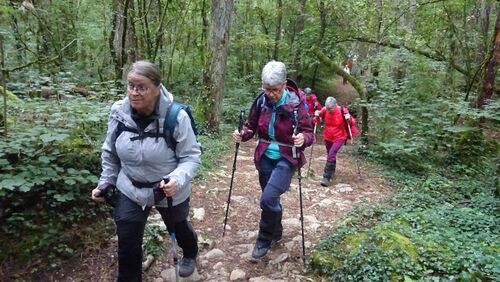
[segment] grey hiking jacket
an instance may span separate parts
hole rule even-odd
[[[122,122],[125,126],[139,130],[138,126],[132,118],[132,113],[128,97],[113,104],[108,121],[107,135],[102,147],[101,157],[102,163],[102,170],[99,185],[107,183],[115,185],[119,191],[143,208],[154,205],[153,188],[137,188],[132,184],[131,179],[140,182],[157,182],[167,176],[177,181],[178,191],[173,197],[173,206],[185,201],[191,195],[191,179],[195,176],[200,164],[201,148],[192,129],[190,118],[184,110],[180,111],[177,117],[177,124],[173,133],[173,138],[177,141],[176,152],[169,148],[164,137],[163,128],[166,112],[172,101],[173,97],[162,85],[159,97],[153,117],[159,121],[150,123],[143,132],[157,133],[157,125],[159,125],[159,138],[149,137],[132,141],[131,137],[139,136],[136,132],[122,131],[117,138],[118,121]],[[162,207],[167,207],[167,201],[165,197],[157,206]]]

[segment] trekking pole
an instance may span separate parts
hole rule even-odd
[[[299,165],[298,168],[298,180],[300,208],[301,233],[302,239],[302,258],[304,267],[306,266],[305,249],[304,225],[303,206],[302,196],[301,181],[302,178],[301,173],[301,169]],[[297,110],[293,110],[293,127],[294,135],[298,135],[298,117]],[[293,145],[292,150],[292,154],[293,158],[300,158],[297,154],[297,147]]]
[[[348,131],[349,133],[351,146],[353,143],[353,141],[351,128],[349,122],[351,121],[347,122]]]
[[[235,146],[235,152],[232,170],[232,174],[230,183],[230,187],[228,196],[226,209],[224,222],[223,229],[223,236],[224,238],[226,227],[229,210],[230,204],[230,200],[232,191],[234,176],[236,169],[236,164],[237,158],[240,142],[237,142]],[[241,108],[240,112],[238,130],[241,135],[241,133],[243,125],[243,119],[245,111]]]
[[[171,238],[172,246],[173,263],[176,277],[176,282],[180,281],[179,280],[179,266],[177,252],[177,245],[175,229],[175,223],[173,219],[173,201],[172,197],[167,197],[168,211],[168,218],[167,222],[169,234]],[[171,178],[167,177],[162,179],[163,180],[165,184],[169,182]]]
[[[310,156],[307,172],[306,175],[307,178],[309,176],[311,164],[312,162],[313,153],[314,143],[311,145]],[[314,126],[314,131],[313,129],[314,135],[316,135],[317,125],[317,123],[315,123]]]

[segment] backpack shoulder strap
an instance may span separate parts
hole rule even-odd
[[[166,115],[164,120],[164,124],[163,128],[166,142],[169,147],[175,152],[176,142],[173,136],[173,133],[175,129],[177,122],[177,116],[179,112],[182,108],[182,106],[180,103],[173,101],[172,103],[167,110]]]
[[[138,134],[139,134],[139,131],[137,129],[126,126],[123,122],[119,121],[115,132],[115,141],[120,136],[122,132],[126,131],[131,132]],[[132,137],[131,140],[134,140],[141,139],[141,136],[135,136],[137,137]]]
[[[265,95],[263,91],[262,93],[257,96],[256,101],[256,105],[258,113],[260,114],[263,107],[264,107],[265,101]]]

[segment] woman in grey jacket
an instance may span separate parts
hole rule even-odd
[[[176,142],[175,148],[170,148],[164,138],[163,127],[167,110],[174,99],[161,83],[161,75],[157,66],[147,61],[137,61],[131,67],[127,76],[127,97],[115,103],[112,107],[108,122],[107,136],[102,147],[102,171],[98,187],[92,190],[92,200],[103,203],[103,197],[99,197],[100,190],[111,185],[116,186],[117,192],[115,201],[114,220],[117,228],[118,242],[118,281],[141,281],[142,251],[142,244],[145,225],[152,206],[156,207],[166,225],[169,220],[174,220],[178,244],[183,250],[183,258],[180,264],[179,276],[186,277],[194,272],[198,250],[196,233],[188,220],[191,186],[190,181],[195,175],[200,164],[201,148],[192,129],[190,119],[187,113],[181,109],[177,117],[177,123],[172,135]],[[173,199],[173,208],[170,214],[167,209],[167,198],[155,202],[154,187]],[[169,179],[168,184],[161,179]]]

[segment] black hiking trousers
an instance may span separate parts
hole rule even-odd
[[[123,194],[117,191],[117,198],[114,213],[114,218],[117,229],[118,241],[118,274],[117,281],[121,282],[142,281],[142,247],[144,231],[146,223],[151,207],[144,209],[131,200]],[[189,212],[189,198],[181,204],[173,207],[172,216],[168,213],[167,208],[155,208],[159,211],[166,226],[168,226],[167,221],[170,215],[175,223],[175,229],[178,246],[183,250],[183,257],[195,259],[198,253],[197,235],[189,221],[187,220]]]

